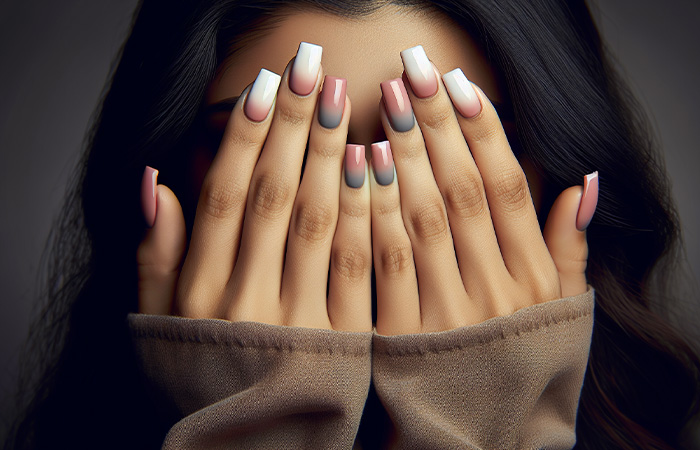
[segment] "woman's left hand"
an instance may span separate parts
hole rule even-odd
[[[373,144],[371,187],[373,255],[377,282],[377,333],[386,335],[441,331],[481,322],[492,317],[507,315],[524,307],[585,292],[587,288],[585,273],[588,253],[585,230],[594,212],[598,194],[597,173],[585,176],[585,187],[574,186],[562,192],[552,207],[543,234],[540,229],[525,175],[510,147],[496,111],[483,92],[469,82],[459,69],[444,75],[444,86],[437,70],[419,46],[402,52],[405,70],[403,78],[382,82],[383,101],[380,107],[382,120],[388,143]]]

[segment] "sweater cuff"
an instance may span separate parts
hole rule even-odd
[[[350,448],[355,436],[370,383],[371,334],[271,325],[253,322],[231,322],[214,319],[190,319],[178,317],[129,314],[128,323],[138,362],[162,414],[174,424],[166,437],[163,448],[283,448],[309,446],[320,448],[328,445],[330,436],[334,448]]]
[[[399,448],[459,448],[496,449],[545,448],[558,449],[571,448],[575,442],[575,425],[578,402],[587,364],[593,323],[594,289],[589,285],[586,293],[523,308],[508,316],[492,318],[482,323],[444,332],[391,336],[374,335],[372,376],[378,394],[394,422],[397,442]]]

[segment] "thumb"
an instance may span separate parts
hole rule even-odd
[[[545,226],[543,236],[551,256],[558,270],[562,289],[562,298],[585,293],[587,289],[585,271],[587,266],[588,250],[585,231],[592,218],[596,208],[598,196],[598,171],[584,176],[584,186],[573,186],[563,191],[556,199],[549,213]]]
[[[165,186],[156,184],[158,171],[147,166],[143,176],[141,201],[146,224],[150,226],[137,250],[139,312],[147,314],[168,314],[171,310],[186,244],[186,234],[184,218],[180,204],[174,193]]]

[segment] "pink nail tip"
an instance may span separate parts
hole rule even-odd
[[[147,225],[149,228],[153,227],[156,216],[157,205],[156,201],[157,197],[157,178],[159,171],[149,166],[147,166],[144,171],[142,179],[141,192],[141,203],[143,215]]]
[[[592,173],[584,176],[584,182],[583,191],[576,219],[576,227],[579,231],[583,231],[587,228],[591,221],[595,212],[597,206],[599,187],[599,183],[598,170]]]

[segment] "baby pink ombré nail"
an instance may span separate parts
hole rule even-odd
[[[147,166],[144,171],[142,179],[141,190],[141,203],[143,215],[147,225],[149,228],[153,227],[155,221],[157,208],[157,178],[159,171],[149,166]]]
[[[381,83],[381,88],[385,107],[392,127],[395,131],[402,132],[408,131],[414,127],[415,120],[411,104],[404,84],[401,78],[388,80]]]
[[[585,175],[584,180],[583,194],[580,203],[576,220],[576,226],[579,231],[585,230],[591,222],[597,206],[599,187],[598,171],[593,172],[593,173]]]

